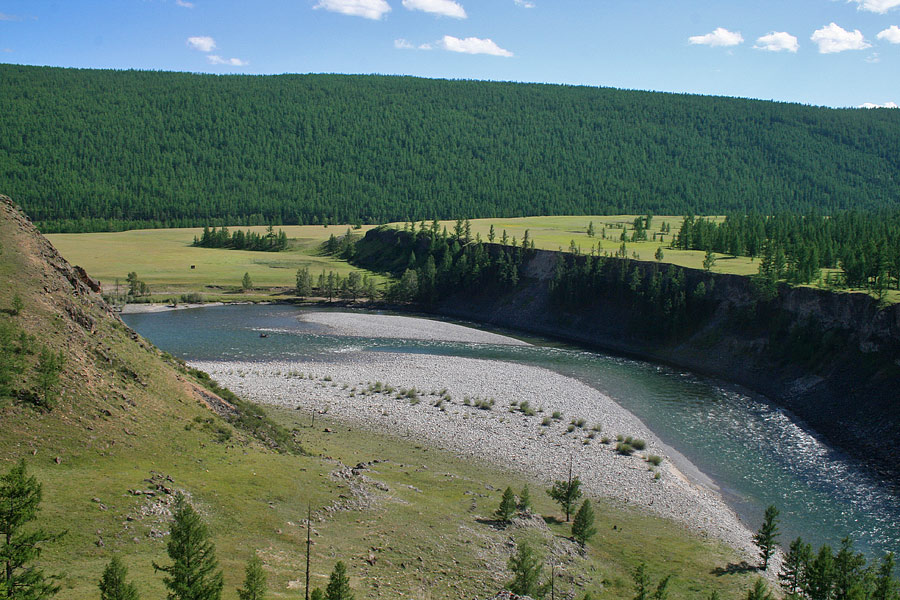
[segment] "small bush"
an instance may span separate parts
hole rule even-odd
[[[605,444],[609,444],[611,440],[610,439],[609,437],[605,436],[602,438],[601,439],[601,443]]]
[[[519,405],[519,409],[524,415],[529,416],[535,416],[535,411],[526,400]]]
[[[573,424],[568,425],[568,426],[566,431],[569,433],[573,432],[575,428],[575,425]]]
[[[651,464],[654,466],[658,466],[661,464],[662,460],[661,456],[656,455],[649,455],[646,460]]]
[[[550,426],[551,422],[552,421],[550,417],[544,417],[542,420],[541,425],[545,427]]]
[[[561,420],[562,418],[562,413],[559,411],[554,411],[552,414],[552,418],[556,420]]]
[[[598,433],[602,431],[602,426],[599,422],[592,427],[592,431],[596,432]]]
[[[635,439],[631,440],[630,445],[636,450],[644,450],[646,447],[646,443],[644,440],[640,439]]]
[[[633,454],[634,448],[630,444],[623,442],[619,442],[616,446],[616,451],[620,454],[625,456],[629,456]]]

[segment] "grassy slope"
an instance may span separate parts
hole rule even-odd
[[[352,496],[344,483],[328,475],[342,462],[350,465],[375,459],[386,460],[365,474],[388,485],[388,492],[367,488],[378,500],[370,509],[320,513],[327,518],[315,524],[312,583],[322,585],[336,558],[347,560],[358,597],[464,598],[491,593],[509,576],[504,570],[508,538],[562,539],[568,529],[551,521],[550,529],[530,528],[498,531],[476,519],[490,516],[505,485],[523,486],[519,477],[392,438],[357,432],[319,418],[315,429],[308,427],[310,416],[294,411],[274,412],[274,418],[297,430],[312,457],[273,454],[236,431],[230,443],[218,443],[198,426],[186,427],[194,417],[209,418],[211,414],[190,391],[189,381],[151,345],[131,339],[129,332],[89,296],[72,299],[70,286],[37,257],[41,241],[2,214],[0,230],[5,250],[0,258],[0,307],[8,307],[15,292],[25,299],[26,309],[12,320],[47,344],[67,351],[60,404],[48,415],[7,400],[0,401],[0,469],[5,470],[21,456],[44,485],[43,517],[48,528],[70,531],[60,543],[48,547],[43,559],[51,571],[64,573],[62,598],[96,597],[95,580],[113,553],[120,553],[145,597],[163,597],[161,577],[153,572],[150,561],[165,561],[164,538],[152,537],[152,531],[166,531],[165,517],[141,516],[141,507],[152,507],[152,501],[128,493],[128,489],[148,489],[152,470],[172,477],[166,485],[189,492],[210,526],[226,576],[226,598],[234,598],[245,560],[258,548],[268,571],[272,598],[297,597],[296,582],[303,580],[301,523],[308,503],[319,508]],[[649,562],[652,573],[676,572],[675,598],[695,597],[697,587],[734,594],[747,583],[747,575],[713,575],[714,570],[736,560],[729,550],[691,536],[679,526],[604,502],[598,512],[599,534],[585,559],[574,557],[564,567],[562,589],[572,589],[575,580],[611,599],[631,596],[629,572],[640,559]],[[96,320],[94,334],[73,323],[61,307],[72,302]],[[538,510],[545,515],[558,514],[536,482],[531,483]]]

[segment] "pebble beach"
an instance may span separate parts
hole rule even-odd
[[[245,362],[241,361],[196,361],[191,363],[239,395],[256,402],[325,413],[331,418],[373,431],[401,436],[465,457],[506,467],[547,482],[565,478],[569,456],[588,493],[620,501],[631,507],[680,522],[694,532],[721,541],[750,557],[755,555],[751,533],[722,499],[712,482],[678,454],[659,441],[640,420],[605,395],[575,379],[538,367],[485,359],[398,353],[361,351],[334,355],[334,360]],[[408,317],[331,312],[309,312],[300,317],[327,327],[333,334],[441,340],[474,343],[523,343],[513,338],[452,324]],[[643,440],[647,446],[627,457],[615,451],[619,437]],[[651,464],[652,456],[661,457],[659,466]]]

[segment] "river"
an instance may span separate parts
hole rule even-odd
[[[766,506],[774,503],[781,512],[782,545],[799,535],[816,546],[826,542],[835,548],[843,537],[851,536],[859,550],[872,557],[900,549],[900,485],[885,480],[859,462],[831,448],[788,413],[760,397],[724,383],[655,364],[618,357],[549,340],[505,332],[532,344],[519,346],[340,336],[331,334],[326,327],[297,320],[300,312],[312,310],[278,305],[236,305],[164,312],[122,315],[126,323],[163,350],[186,360],[308,360],[333,361],[352,352],[379,351],[457,356],[497,360],[543,367],[575,378],[605,394],[639,417],[661,440],[681,453],[716,483],[725,499],[751,529],[756,530]]]

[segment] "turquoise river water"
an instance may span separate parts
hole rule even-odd
[[[126,323],[160,348],[186,360],[319,360],[333,363],[357,351],[382,351],[472,357],[535,365],[574,377],[602,392],[638,416],[663,441],[682,453],[720,486],[722,495],[753,531],[757,528],[766,505],[775,504],[781,512],[782,545],[798,535],[817,546],[825,542],[835,547],[845,535],[854,538],[858,549],[873,557],[888,551],[900,552],[900,483],[883,479],[859,462],[829,447],[790,414],[762,398],[729,385],[656,364],[622,358],[553,341],[504,332],[531,343],[530,347],[336,336],[319,326],[299,321],[300,308],[275,305],[235,305],[122,316]]]

